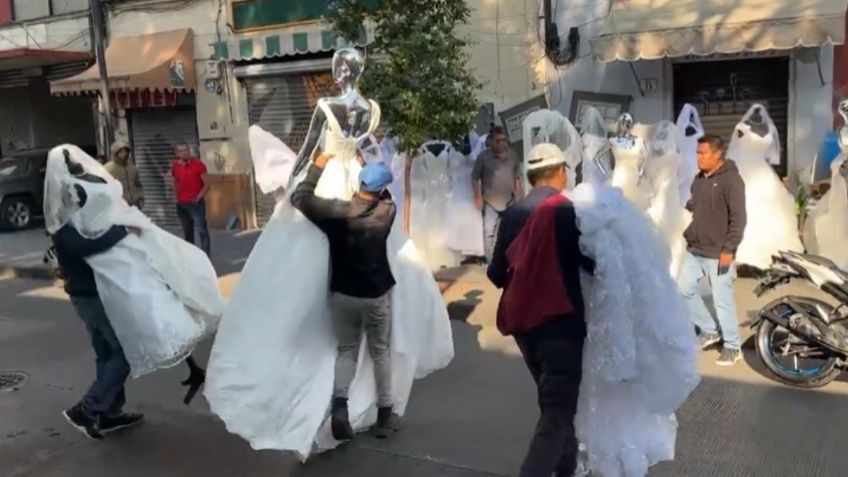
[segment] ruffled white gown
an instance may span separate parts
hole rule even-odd
[[[619,189],[582,184],[568,196],[574,202],[581,232],[581,250],[597,263],[594,277],[584,276],[582,280],[588,332],[584,351],[583,374],[575,423],[578,438],[586,447],[589,468],[598,477],[645,477],[651,465],[674,458],[677,424],[674,414],[698,384],[696,337],[684,303],[667,268],[668,250],[644,214],[625,198]]]
[[[328,413],[332,392],[337,343],[333,333],[328,306],[329,254],[327,237],[286,200],[279,204],[251,253],[220,326],[210,357],[205,394],[213,411],[224,421],[228,430],[248,440],[253,449],[294,450],[303,461],[315,450],[320,451],[336,447],[329,428]],[[413,243],[404,238],[401,219],[396,221],[388,240],[390,266],[397,282],[391,293],[392,323],[391,350],[394,406],[397,413],[403,415],[411,392],[412,382],[448,365],[453,356],[452,334],[446,309],[435,281]],[[350,200],[358,187],[357,180],[361,167],[355,159],[357,139],[346,137],[329,112],[322,149],[337,155],[327,165],[316,190],[317,196]],[[372,364],[363,339],[356,375],[350,390],[349,402],[350,422],[356,430],[365,429],[376,421],[376,393]],[[372,102],[372,131],[379,123],[379,107]]]
[[[448,209],[446,218],[447,246],[456,252],[464,256],[484,256],[483,223],[481,211],[475,205],[471,181],[474,160],[455,151],[448,158],[450,174],[450,193]]]
[[[743,122],[736,126],[734,133],[735,139],[728,155],[735,163],[745,184],[747,223],[742,241],[737,252],[736,262],[767,270],[771,263],[771,256],[780,251],[804,251],[799,235],[794,199],[767,161],[767,152],[773,149],[776,131],[769,132],[766,136],[761,136],[752,131],[750,125]]]
[[[670,123],[661,123],[659,128],[664,128],[666,132],[665,139],[661,138],[656,134],[651,144],[651,155],[646,166],[646,174],[654,188],[650,205],[646,213],[666,241],[671,253],[671,261],[669,270],[673,278],[677,277],[686,247],[686,243],[683,234],[691,221],[691,214],[683,207],[679,196],[678,169],[681,161],[676,142],[675,127]]]
[[[848,185],[845,178],[840,171],[848,156],[843,151],[831,164],[832,176],[830,189],[819,201],[809,215],[805,223],[805,244],[809,253],[822,256],[831,260],[838,266],[844,270],[848,270]]]
[[[109,250],[86,258],[94,273],[100,299],[131,368],[131,375],[136,378],[155,371],[177,365],[189,355],[198,343],[215,332],[225,304],[218,287],[217,276],[209,259],[200,249],[161,229],[135,207],[128,206],[122,197],[122,186],[92,158],[75,146],[66,145],[55,148],[49,153],[46,188],[47,202],[54,202],[53,196],[60,194],[65,185],[79,185],[86,191],[87,201],[70,219],[70,224],[86,237],[100,236],[115,225],[137,228],[140,234],[130,234]],[[74,179],[67,172],[63,156],[64,149],[70,151],[72,159],[83,166],[87,172],[106,180],[105,185]]]
[[[422,146],[412,166],[412,192],[410,230],[410,237],[414,242],[431,270],[435,272],[443,268],[457,266],[461,259],[459,254],[448,245],[449,228],[447,218],[452,205],[450,201],[451,183],[449,164],[450,157],[455,151],[449,143],[438,141],[430,141]]]
[[[615,161],[615,165],[610,178],[609,184],[622,190],[624,196],[641,210],[646,210],[650,204],[652,193],[651,187],[644,178],[640,178],[639,173],[640,164],[647,154],[646,146],[642,138],[634,138],[635,144],[631,147],[625,147],[620,141],[615,139],[611,141],[612,151]]]

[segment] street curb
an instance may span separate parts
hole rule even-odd
[[[53,281],[56,278],[53,272],[47,267],[21,266],[0,264],[0,278],[12,278],[29,279]]]

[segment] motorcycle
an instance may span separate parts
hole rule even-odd
[[[770,268],[755,290],[755,294],[759,297],[794,280],[804,280],[838,300],[838,307],[813,297],[786,295],[771,301],[760,310],[757,317],[748,325],[757,332],[755,340],[757,353],[768,371],[777,381],[792,386],[806,388],[815,388],[824,386],[836,379],[848,366],[848,315],[841,310],[848,304],[848,274],[826,258],[793,252],[781,252],[772,258],[773,262]]]

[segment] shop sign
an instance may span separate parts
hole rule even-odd
[[[172,107],[178,105],[180,95],[178,91],[140,90],[134,91],[122,91],[110,93],[110,98],[114,109],[152,108],[167,107]]]

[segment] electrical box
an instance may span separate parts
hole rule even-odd
[[[221,78],[221,71],[219,62],[214,60],[210,60],[206,62],[206,78],[209,79],[217,80]]]

